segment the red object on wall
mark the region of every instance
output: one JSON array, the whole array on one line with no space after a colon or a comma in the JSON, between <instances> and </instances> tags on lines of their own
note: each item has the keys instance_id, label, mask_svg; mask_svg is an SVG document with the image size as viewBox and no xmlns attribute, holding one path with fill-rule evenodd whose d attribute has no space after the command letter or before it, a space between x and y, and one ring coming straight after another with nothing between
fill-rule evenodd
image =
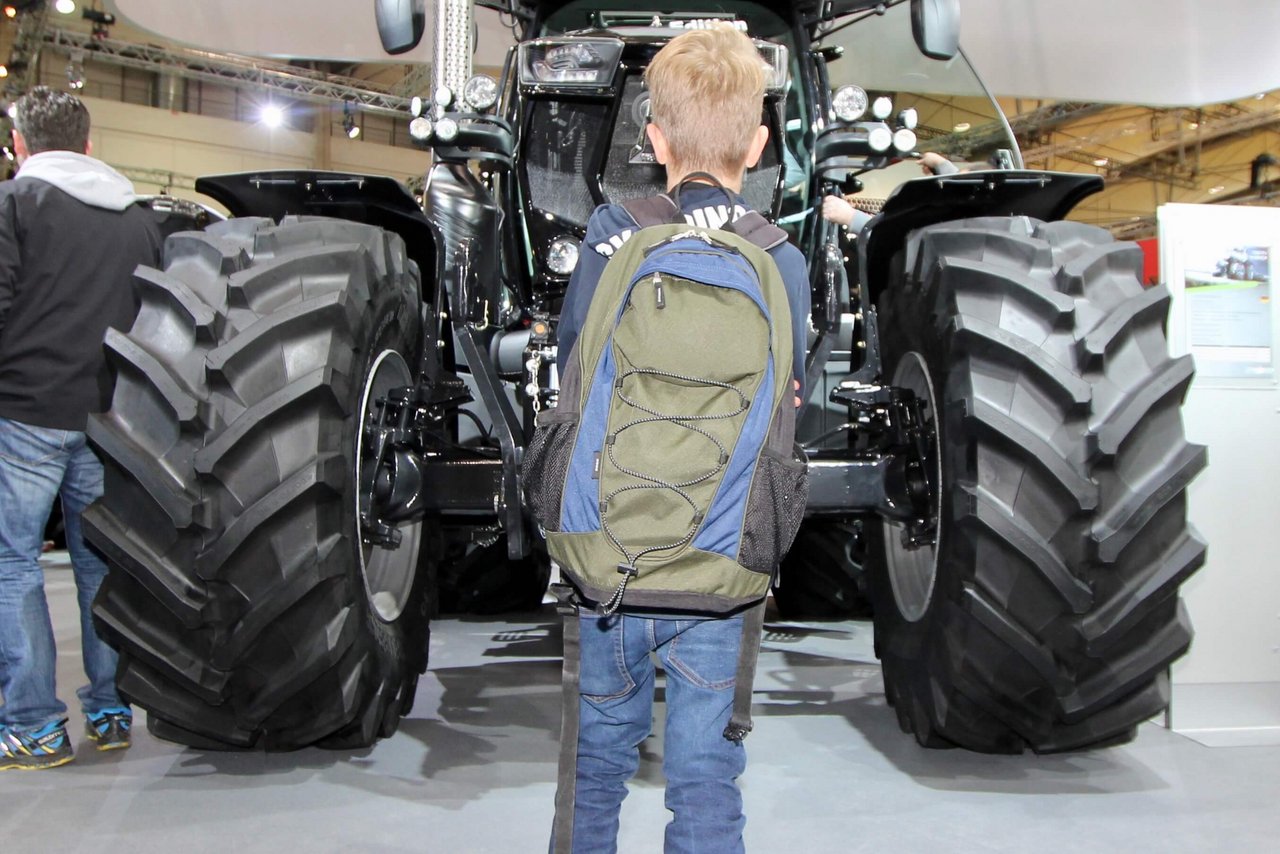
<instances>
[{"instance_id":1,"label":"red object on wall","mask_svg":"<svg viewBox=\"0 0 1280 854\"><path fill-rule=\"evenodd\" d=\"M1144 259L1142 278L1143 285L1149 287L1160 283L1159 272L1159 254L1158 239L1153 238L1136 241L1143 253Z\"/></svg>"}]
</instances>

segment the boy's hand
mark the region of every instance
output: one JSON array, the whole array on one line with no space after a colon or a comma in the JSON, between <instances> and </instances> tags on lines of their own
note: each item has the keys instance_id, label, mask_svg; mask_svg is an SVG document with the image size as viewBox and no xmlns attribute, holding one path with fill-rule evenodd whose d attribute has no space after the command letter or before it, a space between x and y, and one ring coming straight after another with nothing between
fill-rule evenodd
<instances>
[{"instance_id":1,"label":"boy's hand","mask_svg":"<svg viewBox=\"0 0 1280 854\"><path fill-rule=\"evenodd\" d=\"M793 379L794 388L796 393L794 397L794 404L795 408L799 408L803 404L799 395L800 383L798 379Z\"/></svg>"}]
</instances>

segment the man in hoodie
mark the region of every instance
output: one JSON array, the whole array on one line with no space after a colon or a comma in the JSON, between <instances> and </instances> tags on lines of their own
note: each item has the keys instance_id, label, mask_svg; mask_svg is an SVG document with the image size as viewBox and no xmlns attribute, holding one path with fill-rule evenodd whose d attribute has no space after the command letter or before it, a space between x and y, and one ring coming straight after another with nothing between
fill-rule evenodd
<instances>
[{"instance_id":1,"label":"man in hoodie","mask_svg":"<svg viewBox=\"0 0 1280 854\"><path fill-rule=\"evenodd\" d=\"M103 468L84 439L88 414L109 409L113 384L102 346L107 328L129 329L138 309L131 276L138 264L158 265L162 239L154 216L137 204L131 182L89 154L89 114L81 100L40 86L17 101L13 139L19 170L14 179L0 185L0 696L0 770L49 768L72 761L73 751L66 730L67 708L55 692L55 645L38 557L53 501L60 496L80 607L83 662L90 684L78 691L89 739L101 750L129 747L131 714L115 690L116 654L95 635L90 606L107 570L102 561L84 545L80 515L102 492Z\"/></svg>"}]
</instances>

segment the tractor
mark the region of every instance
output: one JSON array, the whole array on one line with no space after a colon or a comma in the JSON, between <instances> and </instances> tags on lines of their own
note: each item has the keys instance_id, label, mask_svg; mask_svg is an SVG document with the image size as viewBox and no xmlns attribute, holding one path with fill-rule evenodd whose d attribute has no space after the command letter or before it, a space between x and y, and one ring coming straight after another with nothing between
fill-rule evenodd
<instances>
[{"instance_id":1,"label":"tractor","mask_svg":"<svg viewBox=\"0 0 1280 854\"><path fill-rule=\"evenodd\" d=\"M120 652L119 687L159 737L205 749L359 748L394 733L427 666L429 619L441 610L536 607L552 570L522 495L521 462L540 415L557 404L557 316L595 206L665 191L665 176L646 144L645 67L660 47L685 30L727 20L754 39L771 74L762 117L771 145L743 182L747 201L785 229L808 258L813 307L806 369L810 395L797 417L811 482L800 536L773 583L782 614L845 617L869 610L889 705L921 745L1006 753L1074 750L1122 742L1169 703L1168 668L1192 639L1178 586L1204 562L1205 546L1186 522L1186 486L1206 462L1205 449L1185 441L1180 409L1194 366L1167 353L1165 287L1143 288L1140 249L1064 217L1103 183L1099 176L1024 170L1007 123L960 49L956 0L473 0L507 17L515 37L499 77L471 74L472 0L436 0L432 91L414 101L410 133L431 156L420 200L391 178L326 172L256 172L203 178L196 188L231 211L230 219L168 236L161 268L136 272L142 307L130 332L110 332L105 344L118 378L111 411L92 419L88 433L106 468L105 496L84 515L86 534L112 566L94 610L101 631ZM417 2L378 2L380 32L390 52L421 39L425 9ZM876 215L852 234L820 217L823 195L841 191ZM943 176L924 176L913 158L923 151L949 152L979 166ZM963 135L935 117L947 102L996 117Z\"/></svg>"}]
</instances>

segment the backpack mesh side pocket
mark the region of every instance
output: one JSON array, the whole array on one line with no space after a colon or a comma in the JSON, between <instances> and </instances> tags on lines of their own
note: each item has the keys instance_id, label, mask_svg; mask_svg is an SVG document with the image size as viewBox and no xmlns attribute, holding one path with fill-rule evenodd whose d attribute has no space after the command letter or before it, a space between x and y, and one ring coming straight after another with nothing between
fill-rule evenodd
<instances>
[{"instance_id":1,"label":"backpack mesh side pocket","mask_svg":"<svg viewBox=\"0 0 1280 854\"><path fill-rule=\"evenodd\" d=\"M547 531L559 531L560 512L566 476L577 434L578 416L574 413L558 420L552 416L544 416L527 447L522 464L522 476L526 498L535 520Z\"/></svg>"},{"instance_id":2,"label":"backpack mesh side pocket","mask_svg":"<svg viewBox=\"0 0 1280 854\"><path fill-rule=\"evenodd\" d=\"M804 461L776 455L767 450L759 457L747 500L738 561L742 566L757 572L772 574L794 540L804 514L808 490L807 466Z\"/></svg>"}]
</instances>

